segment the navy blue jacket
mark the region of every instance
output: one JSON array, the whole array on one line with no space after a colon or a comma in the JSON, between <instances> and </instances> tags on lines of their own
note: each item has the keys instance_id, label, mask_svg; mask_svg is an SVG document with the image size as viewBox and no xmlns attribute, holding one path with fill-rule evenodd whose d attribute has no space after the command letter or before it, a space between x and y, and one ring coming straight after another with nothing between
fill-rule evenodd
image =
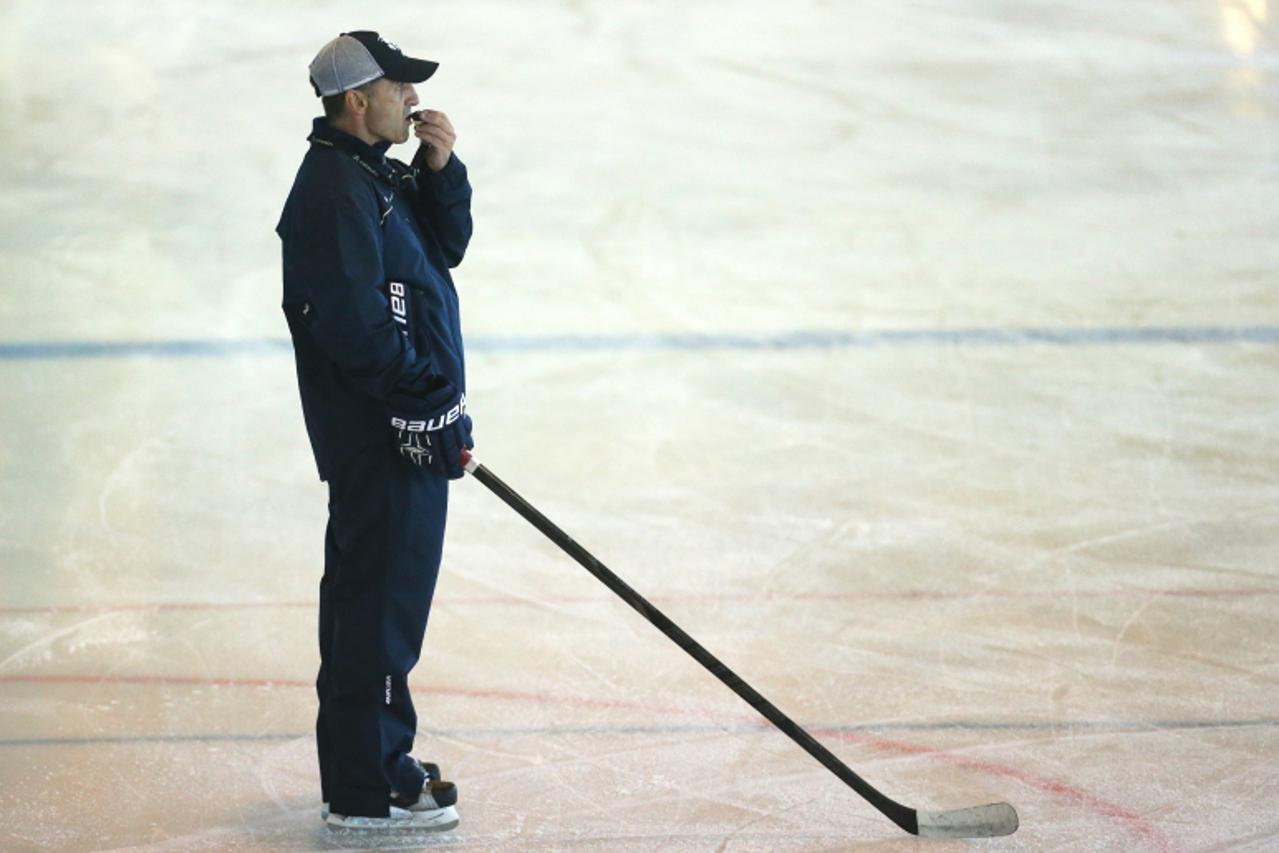
<instances>
[{"instance_id":1,"label":"navy blue jacket","mask_svg":"<svg viewBox=\"0 0 1279 853\"><path fill-rule=\"evenodd\" d=\"M387 413L418 414L452 404L465 390L463 345L457 295L449 270L461 262L472 232L471 191L464 165L453 155L438 174L426 169L421 149L412 167L385 157L389 143L370 146L316 118L310 140L312 144L299 169L276 230L283 243L283 307L293 340L303 412L321 480L325 480L359 450L395 439Z\"/></svg>"}]
</instances>

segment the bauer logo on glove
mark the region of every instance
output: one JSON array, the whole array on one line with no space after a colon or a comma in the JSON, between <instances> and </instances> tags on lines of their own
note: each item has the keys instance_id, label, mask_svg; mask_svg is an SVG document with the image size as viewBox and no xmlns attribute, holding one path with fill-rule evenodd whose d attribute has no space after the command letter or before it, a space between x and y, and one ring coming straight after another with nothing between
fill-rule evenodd
<instances>
[{"instance_id":1,"label":"bauer logo on glove","mask_svg":"<svg viewBox=\"0 0 1279 853\"><path fill-rule=\"evenodd\" d=\"M466 414L466 399L463 393L456 404L443 413L433 418L408 420L395 415L391 415L391 426L398 431L417 433L438 431L449 425L453 424Z\"/></svg>"},{"instance_id":2,"label":"bauer logo on glove","mask_svg":"<svg viewBox=\"0 0 1279 853\"><path fill-rule=\"evenodd\" d=\"M464 472L461 465L461 449L475 446L471 436L471 419L467 414L466 396L462 393L451 405L447 404L434 413L424 415L390 412L390 426L396 431L397 451L415 466L426 468L451 479L461 478Z\"/></svg>"}]
</instances>

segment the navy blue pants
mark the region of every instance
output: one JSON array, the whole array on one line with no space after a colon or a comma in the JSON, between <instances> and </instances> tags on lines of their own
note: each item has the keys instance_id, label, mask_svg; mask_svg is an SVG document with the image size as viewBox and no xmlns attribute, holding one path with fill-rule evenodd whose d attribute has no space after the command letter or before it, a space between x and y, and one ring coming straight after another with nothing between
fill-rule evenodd
<instances>
[{"instance_id":1,"label":"navy blue pants","mask_svg":"<svg viewBox=\"0 0 1279 853\"><path fill-rule=\"evenodd\" d=\"M329 479L330 498L324 573L320 586L319 629L321 664L316 684L319 702L316 730L323 798L335 813L348 816L388 816L390 790L415 798L424 784L423 772L407 757L413 745L417 721L406 678L418 660L440 564L447 509L448 479L409 464L389 445L366 449Z\"/></svg>"}]
</instances>

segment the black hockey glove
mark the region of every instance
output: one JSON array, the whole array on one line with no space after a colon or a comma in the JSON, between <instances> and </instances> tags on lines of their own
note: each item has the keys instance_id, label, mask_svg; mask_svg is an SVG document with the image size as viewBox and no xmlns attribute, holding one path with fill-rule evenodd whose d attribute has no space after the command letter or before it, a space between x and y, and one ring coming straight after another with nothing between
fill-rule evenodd
<instances>
[{"instance_id":1,"label":"black hockey glove","mask_svg":"<svg viewBox=\"0 0 1279 853\"><path fill-rule=\"evenodd\" d=\"M399 454L415 465L426 468L451 479L461 478L464 474L461 462L461 448L473 448L474 443L471 437L471 419L466 413L466 395L459 395L435 411L424 414L418 412L390 411L390 425L397 432L396 441Z\"/></svg>"}]
</instances>

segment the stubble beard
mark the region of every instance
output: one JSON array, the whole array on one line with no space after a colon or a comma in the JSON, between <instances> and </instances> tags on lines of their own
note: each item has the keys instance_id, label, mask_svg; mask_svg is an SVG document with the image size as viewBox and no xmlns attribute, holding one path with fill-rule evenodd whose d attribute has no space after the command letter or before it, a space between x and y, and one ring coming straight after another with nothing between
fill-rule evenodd
<instances>
[{"instance_id":1,"label":"stubble beard","mask_svg":"<svg viewBox=\"0 0 1279 853\"><path fill-rule=\"evenodd\" d=\"M388 117L384 128L374 132L376 136L392 144L401 144L408 141L410 134L408 124L401 118L398 125L392 123L393 120Z\"/></svg>"}]
</instances>

